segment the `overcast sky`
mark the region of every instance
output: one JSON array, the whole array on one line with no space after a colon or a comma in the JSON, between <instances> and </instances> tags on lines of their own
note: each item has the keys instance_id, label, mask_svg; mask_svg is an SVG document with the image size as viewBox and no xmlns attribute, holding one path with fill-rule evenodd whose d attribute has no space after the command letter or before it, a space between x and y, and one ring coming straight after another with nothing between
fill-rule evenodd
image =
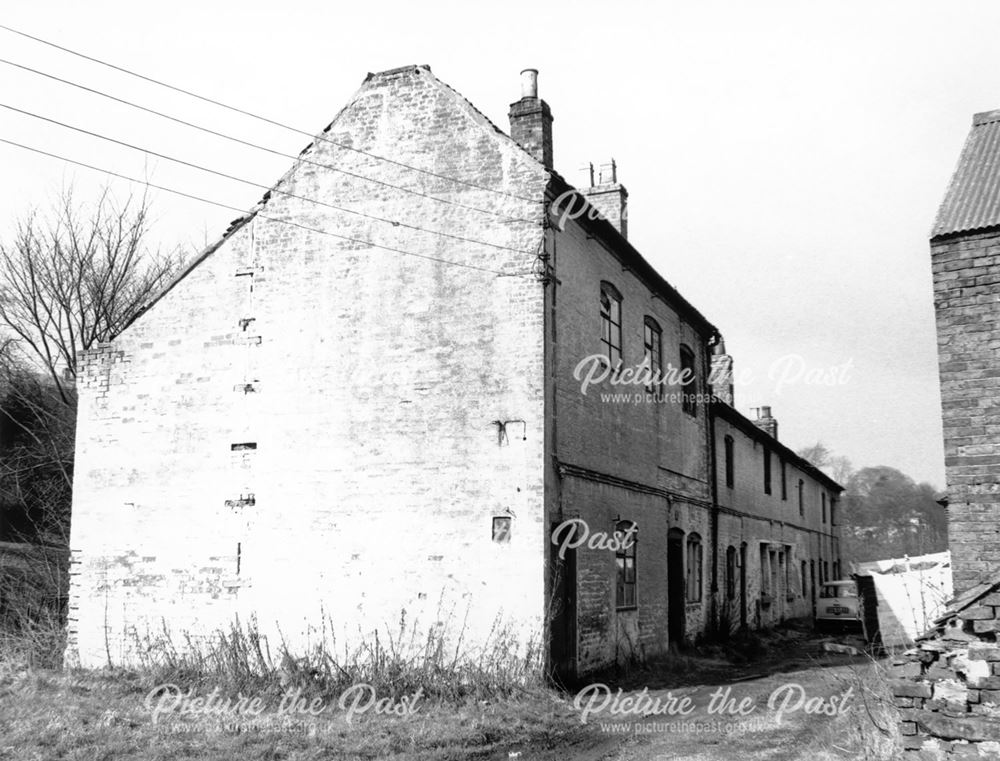
<instances>
[{"instance_id":1,"label":"overcast sky","mask_svg":"<svg viewBox=\"0 0 1000 761\"><path fill-rule=\"evenodd\" d=\"M892 465L917 479L944 486L932 292L927 235L975 112L1000 107L1000 72L996 57L1000 4L993 2L800 2L490 3L184 2L157 4L94 1L5 3L0 23L315 133L326 125L360 85L366 73L414 63L426 64L506 131L508 105L519 97L519 70L538 67L540 94L553 108L555 168L573 183L582 183L581 165L615 158L630 195L630 239L661 273L722 330L738 371L752 376L735 391L739 409L771 404L784 442L795 449L819 440L857 466ZM277 180L289 161L228 143L0 64L0 102L267 184ZM309 141L0 31L0 56L289 153L296 153ZM0 109L0 136L246 209L260 197L259 189L206 176ZM0 234L31 205L44 205L66 181L87 197L103 180L94 173L0 144ZM195 247L220 235L234 212L157 192L158 241ZM801 369L812 376L828 370L843 381L832 386L778 377Z\"/></svg>"}]
</instances>

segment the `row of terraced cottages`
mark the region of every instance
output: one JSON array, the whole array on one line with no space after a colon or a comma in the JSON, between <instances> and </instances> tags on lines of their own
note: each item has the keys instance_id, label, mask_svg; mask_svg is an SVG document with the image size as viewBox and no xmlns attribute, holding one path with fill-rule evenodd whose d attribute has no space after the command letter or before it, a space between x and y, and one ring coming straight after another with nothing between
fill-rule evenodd
<instances>
[{"instance_id":1,"label":"row of terraced cottages","mask_svg":"<svg viewBox=\"0 0 1000 761\"><path fill-rule=\"evenodd\" d=\"M522 98L510 106L510 137L423 65L369 75L358 92L257 206L238 220L116 339L85 356L81 377L73 524L70 658L88 665L128 662L152 653L167 635L205 637L239 618L295 651L332 636L341 648L403 626L476 648L498 641L540 648L546 668L572 677L624 659L646 657L720 625L758 627L810 613L818 583L839 573L836 509L839 486L780 443L770 414L752 422L733 409L721 333L628 243L626 193L610 168L578 190L553 170L552 111L537 95L535 72L524 72ZM663 372L638 383L623 383L642 367Z\"/></svg>"}]
</instances>

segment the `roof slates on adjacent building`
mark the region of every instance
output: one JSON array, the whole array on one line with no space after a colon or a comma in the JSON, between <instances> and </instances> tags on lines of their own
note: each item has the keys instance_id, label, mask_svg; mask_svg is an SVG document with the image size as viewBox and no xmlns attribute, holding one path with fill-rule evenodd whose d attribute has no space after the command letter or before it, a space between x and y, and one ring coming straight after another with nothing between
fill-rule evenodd
<instances>
[{"instance_id":1,"label":"roof slates on adjacent building","mask_svg":"<svg viewBox=\"0 0 1000 761\"><path fill-rule=\"evenodd\" d=\"M1000 110L995 110L974 115L972 130L968 137L944 199L941 205L931 234L932 238L962 232L975 231L1000 225Z\"/></svg>"}]
</instances>

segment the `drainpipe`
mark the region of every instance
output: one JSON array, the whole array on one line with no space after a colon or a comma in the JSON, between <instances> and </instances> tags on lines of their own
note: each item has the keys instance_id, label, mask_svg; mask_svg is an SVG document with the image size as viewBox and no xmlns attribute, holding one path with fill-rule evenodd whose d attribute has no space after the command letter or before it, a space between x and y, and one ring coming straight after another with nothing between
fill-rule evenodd
<instances>
[{"instance_id":1,"label":"drainpipe","mask_svg":"<svg viewBox=\"0 0 1000 761\"><path fill-rule=\"evenodd\" d=\"M708 446L708 460L710 473L711 511L710 515L711 551L712 564L711 577L710 615L709 622L713 631L717 631L718 620L718 574L719 554L718 550L719 524L719 511L716 456L716 441L714 423L714 415L711 400L706 404L706 419ZM710 347L722 341L722 337L717 331L708 342ZM703 358L703 363L710 366L709 362ZM705 378L709 377L706 373Z\"/></svg>"}]
</instances>

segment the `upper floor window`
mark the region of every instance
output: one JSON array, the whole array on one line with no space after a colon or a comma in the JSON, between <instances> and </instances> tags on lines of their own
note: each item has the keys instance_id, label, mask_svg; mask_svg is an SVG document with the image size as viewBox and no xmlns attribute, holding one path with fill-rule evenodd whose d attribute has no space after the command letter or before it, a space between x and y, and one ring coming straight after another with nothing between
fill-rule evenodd
<instances>
[{"instance_id":1,"label":"upper floor window","mask_svg":"<svg viewBox=\"0 0 1000 761\"><path fill-rule=\"evenodd\" d=\"M662 332L660 327L654 319L647 316L644 322L644 363L648 367L650 375L650 383L646 386L648 393L655 393L662 376Z\"/></svg>"},{"instance_id":2,"label":"upper floor window","mask_svg":"<svg viewBox=\"0 0 1000 761\"><path fill-rule=\"evenodd\" d=\"M682 410L688 414L693 416L697 414L697 376L694 352L687 345L681 345L680 350L680 357L681 373L680 377L682 389Z\"/></svg>"},{"instance_id":3,"label":"upper floor window","mask_svg":"<svg viewBox=\"0 0 1000 761\"><path fill-rule=\"evenodd\" d=\"M822 523L826 524L827 518L827 495L825 491L821 493L821 513Z\"/></svg>"},{"instance_id":4,"label":"upper floor window","mask_svg":"<svg viewBox=\"0 0 1000 761\"><path fill-rule=\"evenodd\" d=\"M702 572L703 559L701 537L697 533L693 533L688 536L687 543L687 601L696 602L701 600L703 583Z\"/></svg>"},{"instance_id":5,"label":"upper floor window","mask_svg":"<svg viewBox=\"0 0 1000 761\"><path fill-rule=\"evenodd\" d=\"M609 283L602 281L600 295L601 341L604 355L608 360L612 368L618 368L622 361L621 294Z\"/></svg>"},{"instance_id":6,"label":"upper floor window","mask_svg":"<svg viewBox=\"0 0 1000 761\"><path fill-rule=\"evenodd\" d=\"M764 493L768 495L772 494L771 453L767 447L763 447L763 467Z\"/></svg>"},{"instance_id":7,"label":"upper floor window","mask_svg":"<svg viewBox=\"0 0 1000 761\"><path fill-rule=\"evenodd\" d=\"M734 440L732 436L727 435L724 440L725 458L725 480L727 488L734 488Z\"/></svg>"},{"instance_id":8,"label":"upper floor window","mask_svg":"<svg viewBox=\"0 0 1000 761\"><path fill-rule=\"evenodd\" d=\"M798 507L800 516L804 516L804 482L801 478L798 481Z\"/></svg>"},{"instance_id":9,"label":"upper floor window","mask_svg":"<svg viewBox=\"0 0 1000 761\"><path fill-rule=\"evenodd\" d=\"M780 462L781 500L787 500L787 491L786 468L786 464L784 460L780 460Z\"/></svg>"},{"instance_id":10,"label":"upper floor window","mask_svg":"<svg viewBox=\"0 0 1000 761\"><path fill-rule=\"evenodd\" d=\"M616 608L636 608L636 547L637 537L635 524L627 520L617 521L615 528L616 538L629 536L631 541L621 542L616 554Z\"/></svg>"},{"instance_id":11,"label":"upper floor window","mask_svg":"<svg viewBox=\"0 0 1000 761\"><path fill-rule=\"evenodd\" d=\"M837 525L836 520L836 512L837 498L830 496L830 522L831 526Z\"/></svg>"}]
</instances>

